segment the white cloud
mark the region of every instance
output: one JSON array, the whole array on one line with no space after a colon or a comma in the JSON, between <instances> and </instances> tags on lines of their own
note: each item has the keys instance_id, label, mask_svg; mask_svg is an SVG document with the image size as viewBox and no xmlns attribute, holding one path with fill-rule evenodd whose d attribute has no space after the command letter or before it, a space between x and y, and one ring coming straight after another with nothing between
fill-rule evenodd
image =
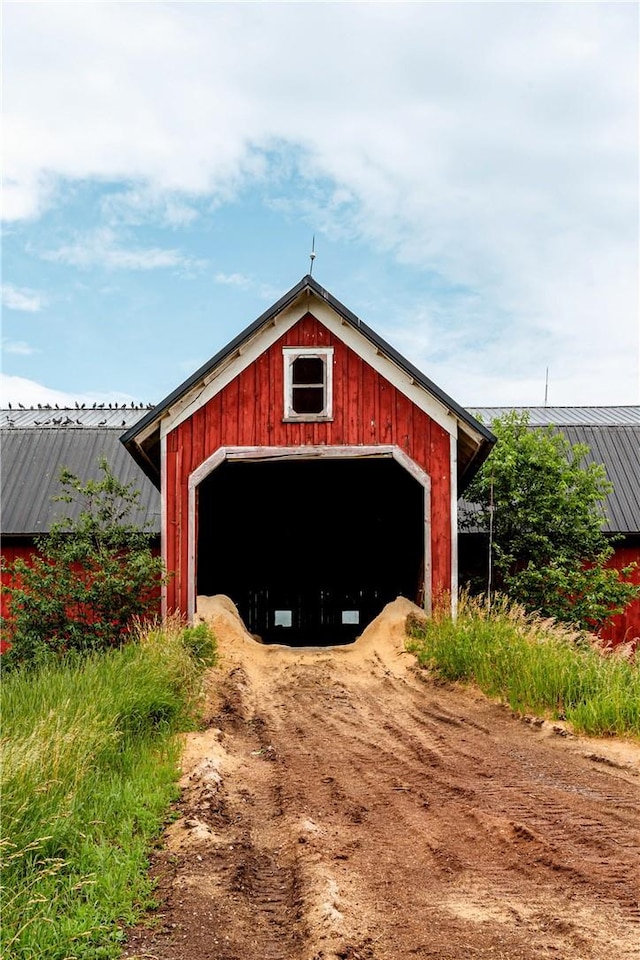
<instances>
[{"instance_id":1,"label":"white cloud","mask_svg":"<svg viewBox=\"0 0 640 960\"><path fill-rule=\"evenodd\" d=\"M72 394L46 386L33 380L17 376L11 376L0 372L0 406L5 407L10 403L15 407L21 404L27 407L48 404L53 405L57 404L61 407L73 408L76 402L90 405L95 402L102 403L130 403L135 399L129 395L115 392L107 393Z\"/></svg>"},{"instance_id":2,"label":"white cloud","mask_svg":"<svg viewBox=\"0 0 640 960\"><path fill-rule=\"evenodd\" d=\"M250 278L238 272L227 274L220 272L215 275L215 282L219 284L245 288L251 286L253 282Z\"/></svg>"},{"instance_id":3,"label":"white cloud","mask_svg":"<svg viewBox=\"0 0 640 960\"><path fill-rule=\"evenodd\" d=\"M55 190L54 185L54 178L47 177L44 172L33 168L21 171L17 177L7 173L3 178L2 191L2 219L7 222L30 220L36 220L50 203Z\"/></svg>"},{"instance_id":4,"label":"white cloud","mask_svg":"<svg viewBox=\"0 0 640 960\"><path fill-rule=\"evenodd\" d=\"M128 194L129 203L172 191L228 197L246 178L266 175L263 151L296 144L304 154L303 172L328 175L380 220L395 212L398 226L413 214L397 205L418 189L417 202L449 210L448 222L471 203L472 213L508 208L514 198L543 201L554 181L578 196L591 178L593 163L620 165L635 147L636 12L627 8L549 5L544 8L478 5L351 5L219 8L204 5L55 5L45 6L13 5L7 12L6 49L7 175L26 189L38 190L52 175L140 181ZM446 187L446 196L430 195L434 186ZM468 190L482 182L489 193ZM582 157L575 157L580 140L586 149ZM308 69L309 60L318 60L319 71ZM303 29L305 44L294 42Z\"/></svg>"},{"instance_id":5,"label":"white cloud","mask_svg":"<svg viewBox=\"0 0 640 960\"><path fill-rule=\"evenodd\" d=\"M204 266L203 262L186 257L177 250L153 247L149 248L128 248L122 245L115 231L110 228L101 228L82 235L69 244L64 244L56 249L40 252L41 259L84 268L96 266L135 270L150 270L177 267L190 269Z\"/></svg>"},{"instance_id":6,"label":"white cloud","mask_svg":"<svg viewBox=\"0 0 640 960\"><path fill-rule=\"evenodd\" d=\"M2 347L4 353L25 356L29 356L39 352L37 349L32 347L24 341L19 341L3 340Z\"/></svg>"},{"instance_id":7,"label":"white cloud","mask_svg":"<svg viewBox=\"0 0 640 960\"><path fill-rule=\"evenodd\" d=\"M152 221L156 221L168 227L184 227L194 222L199 216L199 211L188 199L178 195L165 194L153 189L148 185L107 193L102 199L100 205L104 216L109 223L115 226L123 224L130 226L138 226Z\"/></svg>"},{"instance_id":8,"label":"white cloud","mask_svg":"<svg viewBox=\"0 0 640 960\"><path fill-rule=\"evenodd\" d=\"M219 272L214 276L214 281L219 284L234 287L240 290L248 290L255 291L262 301L271 302L280 296L282 291L277 289L273 286L262 282L251 276L238 272L229 273Z\"/></svg>"},{"instance_id":9,"label":"white cloud","mask_svg":"<svg viewBox=\"0 0 640 960\"><path fill-rule=\"evenodd\" d=\"M8 309L26 312L38 312L42 309L44 302L42 294L27 288L17 288L10 284L2 284L1 294L2 305Z\"/></svg>"},{"instance_id":10,"label":"white cloud","mask_svg":"<svg viewBox=\"0 0 640 960\"><path fill-rule=\"evenodd\" d=\"M369 241L391 258L431 272L443 293L434 299L427 363L448 337L455 379L464 379L470 359L485 373L484 383L506 382L516 360L532 371L525 381L534 385L548 364L568 389L601 389L604 375L628 393L637 389L638 261L638 8L622 4L56 4L12 4L5 10L5 169L9 217L32 217L56 200L56 178L129 184L103 211L109 223L136 224L150 217L173 226L193 223L199 202L222 204L249 183L269 183L286 195L291 177L308 185L303 201L293 210L333 237ZM190 266L178 249L127 249L114 235L104 231L49 252L48 258L79 266L95 264L141 270ZM450 295L451 288L473 294L473 310ZM425 337L420 323L407 319L405 337Z\"/></svg>"}]
</instances>

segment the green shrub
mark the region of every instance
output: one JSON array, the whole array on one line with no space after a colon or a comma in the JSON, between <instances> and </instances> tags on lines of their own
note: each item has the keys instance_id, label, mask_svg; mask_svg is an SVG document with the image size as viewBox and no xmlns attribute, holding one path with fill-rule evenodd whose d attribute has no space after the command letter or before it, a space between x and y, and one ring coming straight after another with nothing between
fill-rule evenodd
<instances>
[{"instance_id":1,"label":"green shrub","mask_svg":"<svg viewBox=\"0 0 640 960\"><path fill-rule=\"evenodd\" d=\"M20 559L3 566L3 590L7 598L8 616L2 624L4 638L3 668L36 667L53 658L117 647L127 635L136 619L156 614L161 586L165 576L161 559L152 555L149 531L133 520L139 508L139 492L120 482L104 459L99 462L103 478L83 483L66 469L59 477L64 493L55 499L78 507L77 515L52 524L50 533L35 540L39 553L28 561Z\"/></svg>"}]
</instances>

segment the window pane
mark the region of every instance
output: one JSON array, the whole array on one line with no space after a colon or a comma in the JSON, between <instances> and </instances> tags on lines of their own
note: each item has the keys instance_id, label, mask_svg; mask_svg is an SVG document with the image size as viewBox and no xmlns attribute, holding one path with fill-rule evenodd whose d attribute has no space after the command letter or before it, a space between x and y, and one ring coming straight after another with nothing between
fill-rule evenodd
<instances>
[{"instance_id":1,"label":"window pane","mask_svg":"<svg viewBox=\"0 0 640 960\"><path fill-rule=\"evenodd\" d=\"M341 621L343 625L347 625L352 624L358 625L360 621L360 615L358 610L343 610L341 616Z\"/></svg>"},{"instance_id":2,"label":"window pane","mask_svg":"<svg viewBox=\"0 0 640 960\"><path fill-rule=\"evenodd\" d=\"M295 413L302 414L322 413L324 409L324 387L298 387L294 386L292 390L292 405Z\"/></svg>"},{"instance_id":3,"label":"window pane","mask_svg":"<svg viewBox=\"0 0 640 960\"><path fill-rule=\"evenodd\" d=\"M292 610L274 610L274 626L279 626L289 628L292 626Z\"/></svg>"},{"instance_id":4,"label":"window pane","mask_svg":"<svg viewBox=\"0 0 640 960\"><path fill-rule=\"evenodd\" d=\"M303 357L295 358L292 365L292 382L295 384L308 384L319 385L324 383L324 362L322 358L316 357Z\"/></svg>"}]
</instances>

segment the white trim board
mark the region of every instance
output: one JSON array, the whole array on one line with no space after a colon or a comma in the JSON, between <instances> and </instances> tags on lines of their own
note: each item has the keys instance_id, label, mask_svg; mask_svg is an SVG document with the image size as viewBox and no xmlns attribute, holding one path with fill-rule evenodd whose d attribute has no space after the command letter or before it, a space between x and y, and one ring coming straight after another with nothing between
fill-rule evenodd
<instances>
[{"instance_id":1,"label":"white trim board","mask_svg":"<svg viewBox=\"0 0 640 960\"><path fill-rule=\"evenodd\" d=\"M453 619L457 617L458 603L458 501L457 476L457 438L451 435L450 440L450 490L451 538L451 612Z\"/></svg>"},{"instance_id":2,"label":"white trim board","mask_svg":"<svg viewBox=\"0 0 640 960\"><path fill-rule=\"evenodd\" d=\"M167 561L167 473L166 465L167 443L166 437L161 437L160 442L160 482L161 504L161 558L166 572L168 568ZM162 585L161 590L161 614L163 618L166 618L168 611L168 605L167 584L165 580Z\"/></svg>"},{"instance_id":3,"label":"white trim board","mask_svg":"<svg viewBox=\"0 0 640 960\"><path fill-rule=\"evenodd\" d=\"M189 392L177 401L160 422L161 432L166 435L191 416L220 392L234 379L264 353L309 311L305 302L289 308L243 343L239 349L205 377L202 383L191 388Z\"/></svg>"},{"instance_id":4,"label":"white trim board","mask_svg":"<svg viewBox=\"0 0 640 960\"><path fill-rule=\"evenodd\" d=\"M221 447L190 474L188 482L188 617L191 622L195 614L196 592L197 510L197 489L201 482L226 460L252 460L257 461L278 460L367 458L393 458L420 483L424 491L424 510L423 514L424 528L424 609L430 616L432 608L431 502L431 480L429 475L403 451L395 445L373 446L321 446L271 447Z\"/></svg>"}]
</instances>

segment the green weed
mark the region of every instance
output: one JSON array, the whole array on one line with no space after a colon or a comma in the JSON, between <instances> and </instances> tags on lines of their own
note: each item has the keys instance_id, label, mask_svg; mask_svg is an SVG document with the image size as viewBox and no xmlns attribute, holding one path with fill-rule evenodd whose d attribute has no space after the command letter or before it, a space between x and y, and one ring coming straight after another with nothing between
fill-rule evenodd
<instances>
[{"instance_id":1,"label":"green weed","mask_svg":"<svg viewBox=\"0 0 640 960\"><path fill-rule=\"evenodd\" d=\"M479 600L463 598L457 620L441 614L426 622L411 624L408 648L417 656L419 663L440 677L449 680L473 681L488 695L503 698L515 712L534 712L569 721L576 731L592 735L640 736L640 666L631 659L614 653L604 653L578 635L552 621L525 614L522 608L499 598L489 609Z\"/></svg>"},{"instance_id":2,"label":"green weed","mask_svg":"<svg viewBox=\"0 0 640 960\"><path fill-rule=\"evenodd\" d=\"M149 851L166 818L170 804L177 794L178 732L192 726L197 717L204 659L193 655L193 641L183 626L176 621L140 634L138 642L73 663L48 665L37 671L15 671L5 677L2 690L3 727L2 858L2 957L6 960L105 960L119 956L122 925L134 922L141 910L152 903L153 892L147 873ZM210 634L199 639L209 652L208 663L215 659L215 643Z\"/></svg>"}]
</instances>

